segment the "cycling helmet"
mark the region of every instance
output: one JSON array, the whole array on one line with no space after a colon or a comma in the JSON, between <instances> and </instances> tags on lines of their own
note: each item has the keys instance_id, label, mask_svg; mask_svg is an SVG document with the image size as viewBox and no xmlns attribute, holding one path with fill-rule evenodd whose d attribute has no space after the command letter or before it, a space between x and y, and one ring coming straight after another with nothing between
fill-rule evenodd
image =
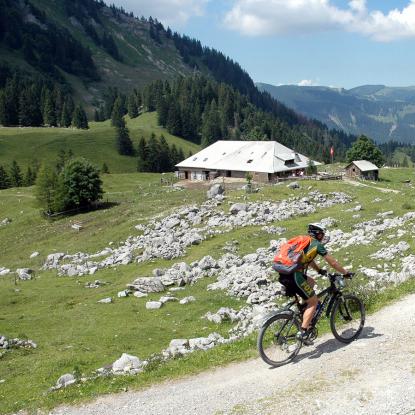
<instances>
[{"instance_id":1,"label":"cycling helmet","mask_svg":"<svg viewBox=\"0 0 415 415\"><path fill-rule=\"evenodd\" d=\"M310 223L308 226L308 234L319 240L322 239L326 231L324 227L318 223Z\"/></svg>"}]
</instances>

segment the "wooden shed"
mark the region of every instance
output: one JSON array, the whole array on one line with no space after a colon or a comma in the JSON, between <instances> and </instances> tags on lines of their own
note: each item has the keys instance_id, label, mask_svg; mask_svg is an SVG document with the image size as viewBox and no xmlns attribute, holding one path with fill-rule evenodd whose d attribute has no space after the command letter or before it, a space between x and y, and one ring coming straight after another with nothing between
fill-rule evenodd
<instances>
[{"instance_id":1,"label":"wooden shed","mask_svg":"<svg viewBox=\"0 0 415 415\"><path fill-rule=\"evenodd\" d=\"M372 163L366 160L356 160L358 161L353 161L348 165L346 166L345 171L347 177L364 179L367 180L378 180L379 176L379 168Z\"/></svg>"}]
</instances>

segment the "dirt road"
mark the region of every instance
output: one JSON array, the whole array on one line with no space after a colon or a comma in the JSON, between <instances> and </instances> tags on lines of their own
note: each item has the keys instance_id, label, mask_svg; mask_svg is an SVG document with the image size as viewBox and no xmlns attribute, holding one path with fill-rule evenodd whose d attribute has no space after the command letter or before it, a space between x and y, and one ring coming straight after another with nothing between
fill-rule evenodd
<instances>
[{"instance_id":1,"label":"dirt road","mask_svg":"<svg viewBox=\"0 0 415 415\"><path fill-rule=\"evenodd\" d=\"M108 415L113 414L132 415L243 414L376 414L415 414L415 295L411 295L367 318L366 325L361 338L349 345L340 344L329 334L317 340L314 346L303 348L294 363L272 370L259 359L232 365L181 380L166 383L141 391L103 397L94 402L78 407L60 407L51 414L80 415L91 414Z\"/></svg>"}]
</instances>

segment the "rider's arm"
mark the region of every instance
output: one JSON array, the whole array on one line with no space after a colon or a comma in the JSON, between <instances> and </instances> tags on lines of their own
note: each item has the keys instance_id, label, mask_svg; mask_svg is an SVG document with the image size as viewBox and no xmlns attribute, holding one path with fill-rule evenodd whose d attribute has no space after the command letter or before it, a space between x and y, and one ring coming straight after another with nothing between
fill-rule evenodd
<instances>
[{"instance_id":1,"label":"rider's arm","mask_svg":"<svg viewBox=\"0 0 415 415\"><path fill-rule=\"evenodd\" d=\"M322 269L317 265L315 261L314 260L310 262L309 265L310 266L316 271L318 272L318 271Z\"/></svg>"},{"instance_id":2,"label":"rider's arm","mask_svg":"<svg viewBox=\"0 0 415 415\"><path fill-rule=\"evenodd\" d=\"M324 256L323 257L328 264L337 271L343 274L344 275L348 273L348 271L339 264L334 257L329 254L327 254Z\"/></svg>"}]
</instances>

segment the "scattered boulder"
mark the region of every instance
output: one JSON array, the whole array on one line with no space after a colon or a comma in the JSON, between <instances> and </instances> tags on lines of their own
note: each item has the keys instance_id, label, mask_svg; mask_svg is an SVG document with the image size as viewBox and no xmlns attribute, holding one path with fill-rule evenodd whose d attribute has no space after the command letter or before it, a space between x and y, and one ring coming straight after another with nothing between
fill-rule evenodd
<instances>
[{"instance_id":1,"label":"scattered boulder","mask_svg":"<svg viewBox=\"0 0 415 415\"><path fill-rule=\"evenodd\" d=\"M108 304L113 302L113 301L112 297L109 297L102 299L97 302L99 303Z\"/></svg>"},{"instance_id":2,"label":"scattered boulder","mask_svg":"<svg viewBox=\"0 0 415 415\"><path fill-rule=\"evenodd\" d=\"M138 298L147 297L148 295L148 294L140 292L141 291L135 291L133 294L134 296Z\"/></svg>"},{"instance_id":3,"label":"scattered boulder","mask_svg":"<svg viewBox=\"0 0 415 415\"><path fill-rule=\"evenodd\" d=\"M37 344L32 340L28 339L29 340L25 340L17 338L8 338L4 335L0 335L0 349L23 348L28 349L33 348L33 349L37 348Z\"/></svg>"},{"instance_id":4,"label":"scattered boulder","mask_svg":"<svg viewBox=\"0 0 415 415\"><path fill-rule=\"evenodd\" d=\"M243 203L234 203L230 208L230 212L232 215L236 215L240 212L244 212L248 211L248 205Z\"/></svg>"},{"instance_id":5,"label":"scattered boulder","mask_svg":"<svg viewBox=\"0 0 415 415\"><path fill-rule=\"evenodd\" d=\"M296 182L292 182L286 186L289 188L292 189L298 189L300 188L300 184L299 186L298 182L294 181Z\"/></svg>"},{"instance_id":6,"label":"scattered boulder","mask_svg":"<svg viewBox=\"0 0 415 415\"><path fill-rule=\"evenodd\" d=\"M144 368L145 363L141 361L138 357L124 353L123 353L119 359L115 361L112 365L112 372L116 375L132 374L136 374L143 371L143 366Z\"/></svg>"},{"instance_id":7,"label":"scattered boulder","mask_svg":"<svg viewBox=\"0 0 415 415\"><path fill-rule=\"evenodd\" d=\"M4 276L10 273L11 272L10 269L4 267L0 267L0 276Z\"/></svg>"},{"instance_id":8,"label":"scattered boulder","mask_svg":"<svg viewBox=\"0 0 415 415\"><path fill-rule=\"evenodd\" d=\"M131 293L131 291L129 290L125 290L118 292L117 296L119 297L117 298L121 298L128 297Z\"/></svg>"},{"instance_id":9,"label":"scattered boulder","mask_svg":"<svg viewBox=\"0 0 415 415\"><path fill-rule=\"evenodd\" d=\"M160 277L139 277L131 284L127 285L128 288L135 291L140 291L144 293L153 293L162 292L166 289Z\"/></svg>"},{"instance_id":10,"label":"scattered boulder","mask_svg":"<svg viewBox=\"0 0 415 415\"><path fill-rule=\"evenodd\" d=\"M56 385L53 389L58 389L65 388L75 383L76 383L76 379L73 374L64 374L57 380Z\"/></svg>"},{"instance_id":11,"label":"scattered boulder","mask_svg":"<svg viewBox=\"0 0 415 415\"><path fill-rule=\"evenodd\" d=\"M223 195L225 191L224 187L222 184L218 183L213 185L212 185L208 191L207 192L207 198L209 199L214 198L219 195Z\"/></svg>"},{"instance_id":12,"label":"scattered boulder","mask_svg":"<svg viewBox=\"0 0 415 415\"><path fill-rule=\"evenodd\" d=\"M6 218L1 221L0 222L0 226L5 226L11 223L12 222L11 219L7 218Z\"/></svg>"},{"instance_id":13,"label":"scattered boulder","mask_svg":"<svg viewBox=\"0 0 415 415\"><path fill-rule=\"evenodd\" d=\"M146 303L146 309L150 310L159 309L163 306L163 303L159 301L150 301Z\"/></svg>"},{"instance_id":14,"label":"scattered boulder","mask_svg":"<svg viewBox=\"0 0 415 415\"><path fill-rule=\"evenodd\" d=\"M30 259L34 258L40 255L40 253L36 251L34 252L30 255Z\"/></svg>"},{"instance_id":15,"label":"scattered boulder","mask_svg":"<svg viewBox=\"0 0 415 415\"><path fill-rule=\"evenodd\" d=\"M34 276L34 270L27 268L18 268L20 269L16 269L16 274L18 275L18 279L23 280L31 280Z\"/></svg>"},{"instance_id":16,"label":"scattered boulder","mask_svg":"<svg viewBox=\"0 0 415 415\"><path fill-rule=\"evenodd\" d=\"M196 301L195 297L191 296L187 296L189 297L185 297L178 302L183 305L185 304L189 304L188 303Z\"/></svg>"}]
</instances>

